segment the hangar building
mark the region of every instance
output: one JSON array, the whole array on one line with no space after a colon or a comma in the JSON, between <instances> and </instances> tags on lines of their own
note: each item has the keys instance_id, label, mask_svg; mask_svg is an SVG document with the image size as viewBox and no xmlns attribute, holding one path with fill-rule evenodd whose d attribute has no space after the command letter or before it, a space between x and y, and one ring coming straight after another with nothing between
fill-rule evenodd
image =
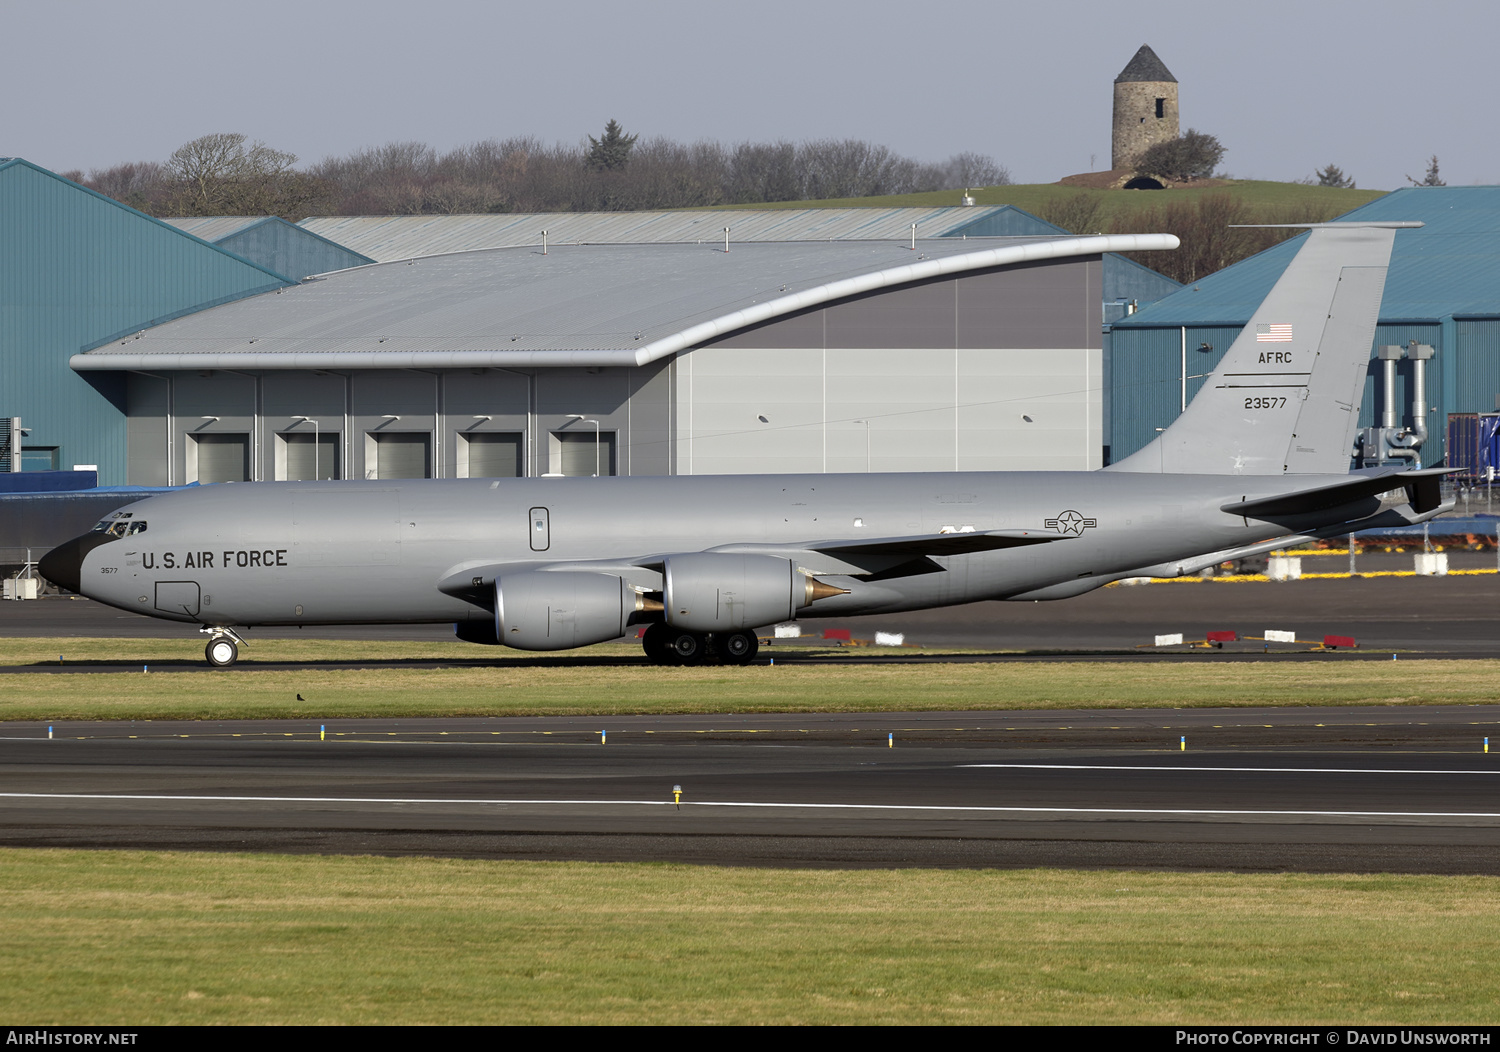
<instances>
[{"instance_id":1,"label":"hangar building","mask_svg":"<svg viewBox=\"0 0 1500 1052\"><path fill-rule=\"evenodd\" d=\"M358 218L290 224L260 216L158 221L17 158L0 165L0 419L21 424L0 436L0 467L27 470L97 465L100 484L156 485L232 479L621 472L814 471L1097 466L1106 414L1100 323L1177 286L1111 252L1142 241L1059 237L1057 229L1012 207L524 216Z\"/></svg>"},{"instance_id":2,"label":"hangar building","mask_svg":"<svg viewBox=\"0 0 1500 1052\"><path fill-rule=\"evenodd\" d=\"M250 479L448 477L562 474L684 474L789 471L1088 469L1101 464L1102 252L1168 246L1161 235L1122 236L881 241L721 244L527 246L421 257L339 271L165 322L70 358L77 373L123 376L132 484L159 485Z\"/></svg>"}]
</instances>

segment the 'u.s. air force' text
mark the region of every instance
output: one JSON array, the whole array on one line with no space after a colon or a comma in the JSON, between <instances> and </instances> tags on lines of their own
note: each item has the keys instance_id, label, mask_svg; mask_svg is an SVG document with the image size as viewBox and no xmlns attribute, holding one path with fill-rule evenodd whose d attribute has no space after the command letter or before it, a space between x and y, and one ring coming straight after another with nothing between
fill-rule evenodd
<instances>
[{"instance_id":1,"label":"'u.s. air force' text","mask_svg":"<svg viewBox=\"0 0 1500 1052\"><path fill-rule=\"evenodd\" d=\"M161 553L143 552L141 565L145 569L195 569L283 567L288 565L286 561L287 549L261 550L247 550L201 551L184 553L166 552Z\"/></svg>"}]
</instances>

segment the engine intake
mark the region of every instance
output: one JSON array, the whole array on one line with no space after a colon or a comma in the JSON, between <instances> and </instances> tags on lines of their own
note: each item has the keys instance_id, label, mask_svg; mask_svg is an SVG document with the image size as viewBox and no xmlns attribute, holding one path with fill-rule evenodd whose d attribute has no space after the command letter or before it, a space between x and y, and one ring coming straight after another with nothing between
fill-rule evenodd
<instances>
[{"instance_id":1,"label":"engine intake","mask_svg":"<svg viewBox=\"0 0 1500 1052\"><path fill-rule=\"evenodd\" d=\"M495 582L495 631L499 644L525 650L560 650L590 645L624 636L632 614L646 608L647 601L616 575L592 572L538 571L505 576Z\"/></svg>"}]
</instances>

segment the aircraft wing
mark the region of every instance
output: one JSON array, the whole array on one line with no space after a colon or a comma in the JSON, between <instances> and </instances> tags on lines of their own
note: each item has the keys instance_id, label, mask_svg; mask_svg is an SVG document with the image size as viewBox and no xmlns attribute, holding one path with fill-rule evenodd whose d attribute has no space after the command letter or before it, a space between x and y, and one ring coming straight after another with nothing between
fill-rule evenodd
<instances>
[{"instance_id":1,"label":"aircraft wing","mask_svg":"<svg viewBox=\"0 0 1500 1052\"><path fill-rule=\"evenodd\" d=\"M951 556L1070 539L1070 535L1036 530L995 530L915 535L854 540L846 538L787 544L733 543L705 549L714 553L775 555L802 564L814 564L817 573L888 577L909 576L940 571L944 568L930 561L932 556ZM438 583L439 591L483 604L496 579L505 575L546 569L581 570L621 573L635 567L660 573L665 559L676 552L646 554L640 558L559 562L553 559L498 563L463 563L450 569Z\"/></svg>"},{"instance_id":2,"label":"aircraft wing","mask_svg":"<svg viewBox=\"0 0 1500 1052\"><path fill-rule=\"evenodd\" d=\"M875 579L941 572L943 567L931 561L933 557L953 556L1071 539L1071 535L1038 530L992 530L853 539L848 537L790 544L734 543L707 549L714 552L738 554L764 554L785 557L807 566L816 573L870 576Z\"/></svg>"},{"instance_id":3,"label":"aircraft wing","mask_svg":"<svg viewBox=\"0 0 1500 1052\"><path fill-rule=\"evenodd\" d=\"M943 556L967 554L1069 539L1071 535L1037 530L996 530L990 531L955 532L858 540L844 539L817 541L803 546L808 550L834 554L859 555Z\"/></svg>"}]
</instances>

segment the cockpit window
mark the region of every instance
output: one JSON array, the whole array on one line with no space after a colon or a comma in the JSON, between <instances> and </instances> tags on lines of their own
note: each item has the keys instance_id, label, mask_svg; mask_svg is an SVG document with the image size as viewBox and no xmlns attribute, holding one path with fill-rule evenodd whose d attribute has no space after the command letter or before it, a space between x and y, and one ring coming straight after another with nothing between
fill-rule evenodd
<instances>
[{"instance_id":1,"label":"cockpit window","mask_svg":"<svg viewBox=\"0 0 1500 1052\"><path fill-rule=\"evenodd\" d=\"M98 533L103 533L113 537L122 537L147 531L147 522L143 520L133 520L133 513L125 512L117 512L99 522L93 527L91 532Z\"/></svg>"}]
</instances>

